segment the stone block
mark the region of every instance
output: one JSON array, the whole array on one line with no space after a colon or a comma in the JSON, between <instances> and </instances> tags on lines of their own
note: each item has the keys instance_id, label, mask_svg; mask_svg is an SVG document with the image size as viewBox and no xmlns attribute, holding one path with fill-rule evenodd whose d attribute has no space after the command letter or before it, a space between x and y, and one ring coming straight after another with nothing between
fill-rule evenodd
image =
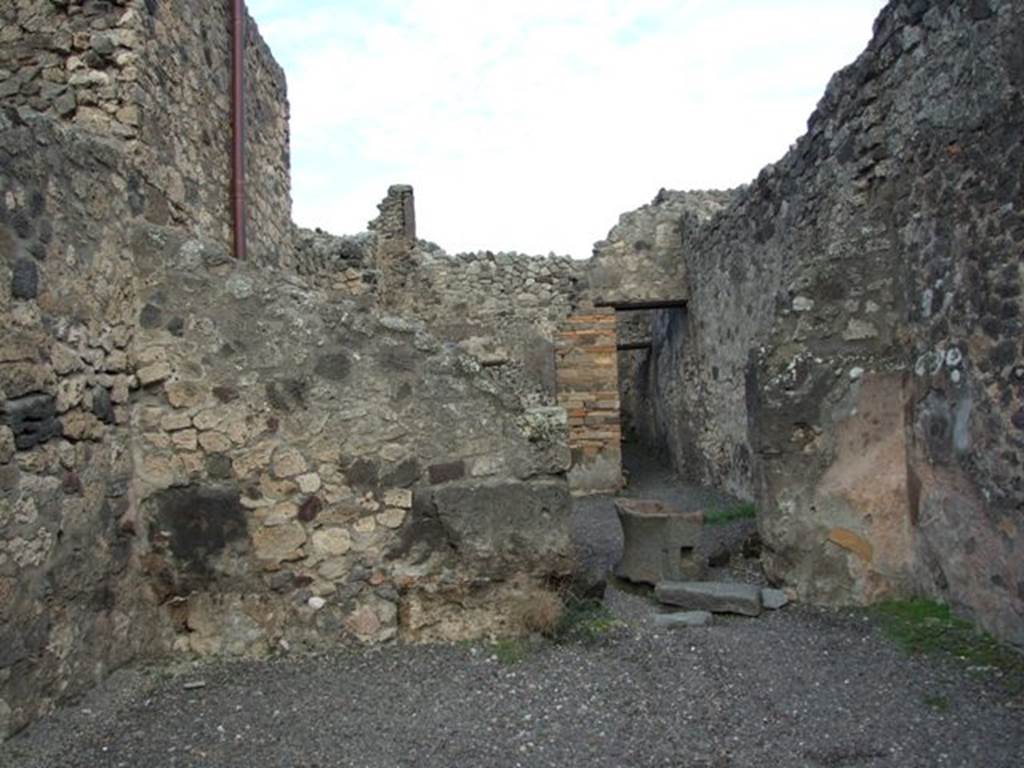
<instances>
[{"instance_id":1,"label":"stone block","mask_svg":"<svg viewBox=\"0 0 1024 768\"><path fill-rule=\"evenodd\" d=\"M633 582L654 585L660 582L698 578L703 574L704 562L694 553L703 524L703 512L686 513L666 503L653 500L619 499L614 504L622 527L624 540L623 555L615 570L616 575Z\"/></svg>"},{"instance_id":2,"label":"stone block","mask_svg":"<svg viewBox=\"0 0 1024 768\"><path fill-rule=\"evenodd\" d=\"M571 547L569 536L569 521L571 513L571 499L565 482L551 481L527 482L507 481L490 483L474 482L448 485L434 490L432 494L432 514L440 524L446 538L462 558L483 563L490 569L522 571L566 566Z\"/></svg>"},{"instance_id":3,"label":"stone block","mask_svg":"<svg viewBox=\"0 0 1024 768\"><path fill-rule=\"evenodd\" d=\"M439 484L462 479L465 475L465 464L461 461L431 465L428 469L428 474L431 484Z\"/></svg>"},{"instance_id":4,"label":"stone block","mask_svg":"<svg viewBox=\"0 0 1024 768\"><path fill-rule=\"evenodd\" d=\"M789 603L789 598L784 590L769 588L761 588L761 600L764 608L770 610L777 610L783 607Z\"/></svg>"},{"instance_id":5,"label":"stone block","mask_svg":"<svg viewBox=\"0 0 1024 768\"><path fill-rule=\"evenodd\" d=\"M702 582L678 582L667 581L656 584L655 595L660 602L690 610L701 610L716 613L732 613L750 616L759 616L762 609L760 588L753 585L734 583Z\"/></svg>"}]
</instances>

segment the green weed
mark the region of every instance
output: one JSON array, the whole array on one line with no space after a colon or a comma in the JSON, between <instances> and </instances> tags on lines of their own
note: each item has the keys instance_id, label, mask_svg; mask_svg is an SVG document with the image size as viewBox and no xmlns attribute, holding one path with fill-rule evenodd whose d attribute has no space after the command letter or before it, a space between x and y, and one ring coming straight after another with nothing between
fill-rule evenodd
<instances>
[{"instance_id":1,"label":"green weed","mask_svg":"<svg viewBox=\"0 0 1024 768\"><path fill-rule=\"evenodd\" d=\"M558 624L552 638L556 642L581 642L587 644L596 643L617 628L624 626L623 622L615 618L605 604L599 600L570 598L566 603Z\"/></svg>"},{"instance_id":2,"label":"green weed","mask_svg":"<svg viewBox=\"0 0 1024 768\"><path fill-rule=\"evenodd\" d=\"M507 666L515 665L524 661L529 654L530 648L529 644L525 639L519 638L506 638L494 642L491 647L494 655L498 662Z\"/></svg>"},{"instance_id":3,"label":"green weed","mask_svg":"<svg viewBox=\"0 0 1024 768\"><path fill-rule=\"evenodd\" d=\"M751 502L743 502L730 507L711 511L705 514L704 521L705 525L721 525L739 520L756 519L756 506Z\"/></svg>"},{"instance_id":4,"label":"green weed","mask_svg":"<svg viewBox=\"0 0 1024 768\"><path fill-rule=\"evenodd\" d=\"M881 602L871 609L879 619L885 634L907 652L914 654L945 654L955 656L972 666L996 669L1004 673L1013 688L1024 685L1024 656L1004 645L987 633L976 628L971 622L953 615L948 605L922 599Z\"/></svg>"}]
</instances>

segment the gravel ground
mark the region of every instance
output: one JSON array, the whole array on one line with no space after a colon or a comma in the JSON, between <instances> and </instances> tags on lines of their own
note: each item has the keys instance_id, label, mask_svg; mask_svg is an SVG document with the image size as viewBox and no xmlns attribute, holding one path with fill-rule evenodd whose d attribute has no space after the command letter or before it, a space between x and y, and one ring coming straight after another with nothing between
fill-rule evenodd
<instances>
[{"instance_id":1,"label":"gravel ground","mask_svg":"<svg viewBox=\"0 0 1024 768\"><path fill-rule=\"evenodd\" d=\"M718 617L711 627L665 632L652 625L655 608L643 594L610 589L607 602L620 624L593 643L532 641L512 647L477 644L344 650L329 655L250 662L135 668L120 671L79 702L65 708L0 747L3 768L232 767L327 768L337 766L631 766L757 766L976 766L1018 768L1024 764L1024 712L994 671L967 668L955 659L909 657L888 642L863 611L828 612L794 604L756 619ZM574 528L593 557L614 559L620 536L608 498L581 503ZM673 486L687 504L704 504L710 497L703 492L686 493ZM186 690L186 682L204 680L202 689ZM659 490L635 482L634 492Z\"/></svg>"}]
</instances>

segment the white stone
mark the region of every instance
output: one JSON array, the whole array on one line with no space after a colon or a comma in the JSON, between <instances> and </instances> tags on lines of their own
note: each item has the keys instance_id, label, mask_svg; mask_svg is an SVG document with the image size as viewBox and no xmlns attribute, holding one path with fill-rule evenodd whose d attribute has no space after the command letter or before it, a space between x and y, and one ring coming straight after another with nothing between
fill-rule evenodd
<instances>
[{"instance_id":1,"label":"white stone","mask_svg":"<svg viewBox=\"0 0 1024 768\"><path fill-rule=\"evenodd\" d=\"M322 482L319 474L314 472L302 474L295 478L301 492L308 494L316 493L321 488Z\"/></svg>"},{"instance_id":2,"label":"white stone","mask_svg":"<svg viewBox=\"0 0 1024 768\"><path fill-rule=\"evenodd\" d=\"M411 490L405 489L393 489L385 492L384 497L384 504L388 507L394 507L404 509L412 509L413 494Z\"/></svg>"},{"instance_id":3,"label":"white stone","mask_svg":"<svg viewBox=\"0 0 1024 768\"><path fill-rule=\"evenodd\" d=\"M342 528L330 528L317 531L313 535L313 547L316 552L330 556L344 555L352 549L352 542L350 534Z\"/></svg>"},{"instance_id":4,"label":"white stone","mask_svg":"<svg viewBox=\"0 0 1024 768\"><path fill-rule=\"evenodd\" d=\"M326 604L326 600L322 597L317 596L313 596L308 599L307 604L315 611L322 609Z\"/></svg>"}]
</instances>

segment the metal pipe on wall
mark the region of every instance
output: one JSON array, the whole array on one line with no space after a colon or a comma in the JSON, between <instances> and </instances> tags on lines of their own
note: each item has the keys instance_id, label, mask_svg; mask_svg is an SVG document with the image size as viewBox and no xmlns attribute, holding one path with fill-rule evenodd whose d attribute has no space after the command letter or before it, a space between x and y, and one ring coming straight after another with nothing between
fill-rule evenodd
<instances>
[{"instance_id":1,"label":"metal pipe on wall","mask_svg":"<svg viewBox=\"0 0 1024 768\"><path fill-rule=\"evenodd\" d=\"M245 145L245 88L244 65L245 29L245 7L244 0L230 0L232 8L232 189L232 207L234 254L236 259L244 260L246 255L246 230Z\"/></svg>"}]
</instances>

